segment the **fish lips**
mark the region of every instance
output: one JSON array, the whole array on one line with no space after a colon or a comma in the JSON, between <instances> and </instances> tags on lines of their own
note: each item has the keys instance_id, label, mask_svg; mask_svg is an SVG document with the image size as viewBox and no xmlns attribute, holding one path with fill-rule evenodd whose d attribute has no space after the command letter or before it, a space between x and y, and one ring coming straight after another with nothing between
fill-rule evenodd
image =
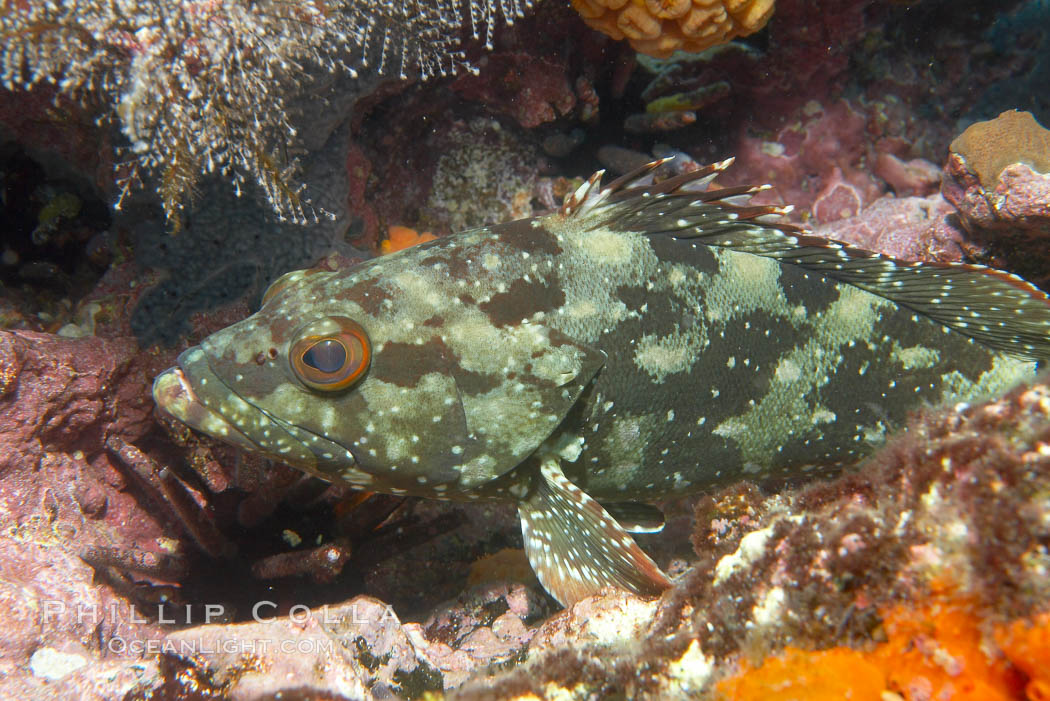
<instances>
[{"instance_id":1,"label":"fish lips","mask_svg":"<svg viewBox=\"0 0 1050 701\"><path fill-rule=\"evenodd\" d=\"M219 414L210 410L198 400L195 392L181 367L172 367L159 374L154 380L152 392L154 400L160 412L182 423L216 438L249 450L256 450L257 446L253 443L238 429Z\"/></svg>"},{"instance_id":2,"label":"fish lips","mask_svg":"<svg viewBox=\"0 0 1050 701\"><path fill-rule=\"evenodd\" d=\"M187 425L217 439L251 451L264 453L276 460L310 471L316 470L316 458L303 442L284 428L263 410L247 401L212 370L206 352L198 345L183 352L177 359L178 365L159 374L153 383L153 398L162 412Z\"/></svg>"}]
</instances>

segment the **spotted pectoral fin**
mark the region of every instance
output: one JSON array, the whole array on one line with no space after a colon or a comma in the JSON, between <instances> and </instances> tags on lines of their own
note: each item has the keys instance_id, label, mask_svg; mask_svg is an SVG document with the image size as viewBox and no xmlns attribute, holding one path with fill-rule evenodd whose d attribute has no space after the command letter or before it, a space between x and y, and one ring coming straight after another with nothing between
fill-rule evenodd
<instances>
[{"instance_id":1,"label":"spotted pectoral fin","mask_svg":"<svg viewBox=\"0 0 1050 701\"><path fill-rule=\"evenodd\" d=\"M601 504L612 517L627 531L631 533L658 533L663 530L665 523L664 514L660 509L652 505L636 502L626 502L606 503Z\"/></svg>"},{"instance_id":2,"label":"spotted pectoral fin","mask_svg":"<svg viewBox=\"0 0 1050 701\"><path fill-rule=\"evenodd\" d=\"M657 595L671 585L667 576L603 507L569 480L560 469L556 458L545 458L541 464L539 481L530 495L518 503L526 552L533 568L544 587L562 604L568 606L611 585L642 595Z\"/></svg>"}]
</instances>

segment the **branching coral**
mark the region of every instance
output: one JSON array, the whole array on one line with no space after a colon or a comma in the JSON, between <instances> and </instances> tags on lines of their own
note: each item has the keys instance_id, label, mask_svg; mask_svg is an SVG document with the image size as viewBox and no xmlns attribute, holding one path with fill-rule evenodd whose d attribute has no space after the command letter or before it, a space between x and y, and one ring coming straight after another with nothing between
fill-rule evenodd
<instances>
[{"instance_id":1,"label":"branching coral","mask_svg":"<svg viewBox=\"0 0 1050 701\"><path fill-rule=\"evenodd\" d=\"M296 184L297 162L287 146L297 140L288 112L290 100L306 83L309 70L350 71L365 65L381 73L418 71L423 78L449 73L466 64L457 42L464 26L491 45L492 26L500 15L510 22L531 5L533 0L299 0L95 0L78 2L8 0L0 5L0 77L7 89L31 89L43 83L54 83L59 93L93 106L108 103L100 118L115 115L130 143L127 165L120 176L121 199L144 174L154 175L167 216L176 221L201 174L217 170L230 179L239 193L249 179L257 182L278 215L301 223L317 216Z\"/></svg>"},{"instance_id":2,"label":"branching coral","mask_svg":"<svg viewBox=\"0 0 1050 701\"><path fill-rule=\"evenodd\" d=\"M572 4L590 26L617 39L627 38L637 51L664 59L677 50L697 52L755 32L763 28L773 12L775 0L572 0Z\"/></svg>"}]
</instances>

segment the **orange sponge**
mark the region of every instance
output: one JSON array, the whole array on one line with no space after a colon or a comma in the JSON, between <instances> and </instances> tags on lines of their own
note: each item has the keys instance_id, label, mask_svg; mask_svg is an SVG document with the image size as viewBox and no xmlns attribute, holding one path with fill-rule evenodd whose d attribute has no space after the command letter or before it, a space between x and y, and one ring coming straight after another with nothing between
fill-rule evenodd
<instances>
[{"instance_id":1,"label":"orange sponge","mask_svg":"<svg viewBox=\"0 0 1050 701\"><path fill-rule=\"evenodd\" d=\"M537 581L524 550L507 548L492 554L482 557L471 565L468 577L468 586L474 586L484 582L505 580L532 584Z\"/></svg>"},{"instance_id":2,"label":"orange sponge","mask_svg":"<svg viewBox=\"0 0 1050 701\"><path fill-rule=\"evenodd\" d=\"M786 701L808 699L851 699L861 701L899 698L909 701L929 699L968 701L1050 701L1050 613L996 627L994 634L997 649L983 632L987 627L974 602L965 597L938 593L923 604L903 604L882 612L886 641L867 651L840 647L812 652L790 647L755 668L744 661L739 672L720 681L715 689L726 701Z\"/></svg>"},{"instance_id":3,"label":"orange sponge","mask_svg":"<svg viewBox=\"0 0 1050 701\"><path fill-rule=\"evenodd\" d=\"M837 648L814 652L788 647L781 655L765 660L761 667L754 669L745 663L739 674L719 682L717 689L724 699L735 701L841 701L845 699L852 701L881 701L886 687L883 672L878 666L866 660L864 653L846 648Z\"/></svg>"},{"instance_id":4,"label":"orange sponge","mask_svg":"<svg viewBox=\"0 0 1050 701\"><path fill-rule=\"evenodd\" d=\"M435 240L436 236L428 232L418 233L412 228L396 225L388 226L388 237L380 242L380 254L384 255L398 251L423 242Z\"/></svg>"},{"instance_id":5,"label":"orange sponge","mask_svg":"<svg viewBox=\"0 0 1050 701\"><path fill-rule=\"evenodd\" d=\"M973 603L964 597L936 597L924 607L902 605L884 613L884 627L888 640L867 657L885 669L888 686L906 699L935 698L950 698L960 701L1005 701L1016 698L1017 678L1005 659L986 650L981 629L981 619L977 614Z\"/></svg>"},{"instance_id":6,"label":"orange sponge","mask_svg":"<svg viewBox=\"0 0 1050 701\"><path fill-rule=\"evenodd\" d=\"M774 10L774 0L572 0L573 5L588 25L616 39L627 38L637 51L659 58L666 58L677 50L697 52L758 31L766 24Z\"/></svg>"},{"instance_id":7,"label":"orange sponge","mask_svg":"<svg viewBox=\"0 0 1050 701\"><path fill-rule=\"evenodd\" d=\"M1019 620L997 628L995 632L996 642L1008 659L1028 677L1025 693L1028 701L1050 701L1050 612L1036 616L1031 620Z\"/></svg>"}]
</instances>

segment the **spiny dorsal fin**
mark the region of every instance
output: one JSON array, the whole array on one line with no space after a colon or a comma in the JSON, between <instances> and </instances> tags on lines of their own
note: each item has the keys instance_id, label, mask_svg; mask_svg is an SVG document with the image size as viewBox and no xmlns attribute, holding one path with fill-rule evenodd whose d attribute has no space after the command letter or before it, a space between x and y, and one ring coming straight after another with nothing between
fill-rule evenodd
<instances>
[{"instance_id":1,"label":"spiny dorsal fin","mask_svg":"<svg viewBox=\"0 0 1050 701\"><path fill-rule=\"evenodd\" d=\"M579 208L575 216L595 218L594 226L688 239L705 244L772 258L863 289L885 298L997 350L1035 359L1050 359L1050 296L1017 276L980 265L955 263L909 263L811 235L806 229L769 219L787 213L788 207L739 205L738 201L765 188L743 187L698 191L691 188L727 167L731 159L673 178L653 186L631 184L653 168L635 172L633 181L621 178L593 198L593 206Z\"/></svg>"},{"instance_id":2,"label":"spiny dorsal fin","mask_svg":"<svg viewBox=\"0 0 1050 701\"><path fill-rule=\"evenodd\" d=\"M544 587L563 605L568 606L611 585L642 595L656 595L671 585L662 571L603 507L569 480L559 467L557 458L549 457L541 462L539 483L530 496L518 503L526 551L530 563Z\"/></svg>"}]
</instances>

